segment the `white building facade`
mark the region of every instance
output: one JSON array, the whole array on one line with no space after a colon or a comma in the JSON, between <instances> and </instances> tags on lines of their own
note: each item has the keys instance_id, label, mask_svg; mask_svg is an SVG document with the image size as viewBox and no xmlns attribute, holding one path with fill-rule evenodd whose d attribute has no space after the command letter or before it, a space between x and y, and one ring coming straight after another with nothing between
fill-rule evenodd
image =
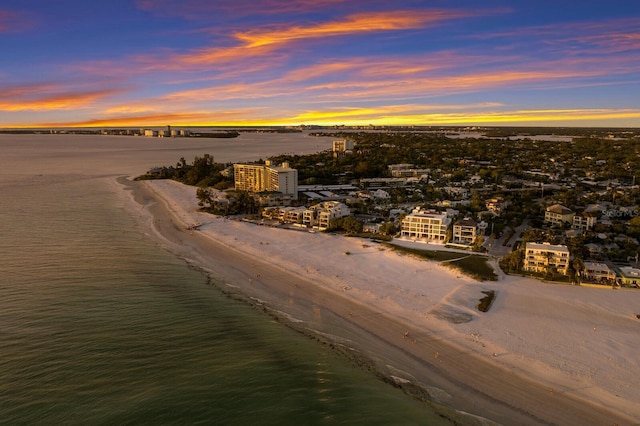
<instances>
[{"instance_id":1,"label":"white building facade","mask_svg":"<svg viewBox=\"0 0 640 426\"><path fill-rule=\"evenodd\" d=\"M302 223L308 227L321 230L325 230L329 227L331 219L343 217L350 215L350 209L346 204L336 201L325 201L310 207L303 212Z\"/></svg>"},{"instance_id":2,"label":"white building facade","mask_svg":"<svg viewBox=\"0 0 640 426\"><path fill-rule=\"evenodd\" d=\"M523 267L525 271L540 273L555 272L559 273L563 275L568 275L569 262L570 258L570 253L566 245L554 245L547 243L526 243L524 263Z\"/></svg>"},{"instance_id":3,"label":"white building facade","mask_svg":"<svg viewBox=\"0 0 640 426\"><path fill-rule=\"evenodd\" d=\"M416 208L402 220L401 229L401 238L430 243L436 243L443 244L447 242L447 233L452 220L444 213Z\"/></svg>"}]
</instances>

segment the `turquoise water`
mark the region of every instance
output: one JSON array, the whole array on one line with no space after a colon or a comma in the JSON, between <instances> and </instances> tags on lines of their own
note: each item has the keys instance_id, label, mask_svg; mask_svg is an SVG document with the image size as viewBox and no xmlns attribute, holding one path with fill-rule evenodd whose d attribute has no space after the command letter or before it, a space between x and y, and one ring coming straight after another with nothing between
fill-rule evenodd
<instances>
[{"instance_id":1,"label":"turquoise water","mask_svg":"<svg viewBox=\"0 0 640 426\"><path fill-rule=\"evenodd\" d=\"M73 174L73 162L66 163L70 173L34 174L14 164L23 174L0 175L0 424L431 424L443 424L429 409L334 354L328 348L272 320L267 314L224 296L205 277L146 238L122 206L122 201L102 179L86 174ZM86 162L79 147L78 161Z\"/></svg>"}]
</instances>

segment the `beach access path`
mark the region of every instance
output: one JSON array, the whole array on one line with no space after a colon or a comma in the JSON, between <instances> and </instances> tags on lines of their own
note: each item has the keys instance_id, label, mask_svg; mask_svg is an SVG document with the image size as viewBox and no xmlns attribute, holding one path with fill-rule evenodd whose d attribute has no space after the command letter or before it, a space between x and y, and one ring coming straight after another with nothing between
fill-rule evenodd
<instances>
[{"instance_id":1,"label":"beach access path","mask_svg":"<svg viewBox=\"0 0 640 426\"><path fill-rule=\"evenodd\" d=\"M435 402L502 424L622 425L635 423L635 413L618 409L610 395L598 389L579 389L564 378L546 374L532 375L529 370L500 362L490 341L483 341L480 350L468 344L469 338L461 339L447 320L458 315L476 317L473 305L487 284L475 282L441 265L404 256L375 244L364 244L358 240L318 233L313 234L262 227L198 212L194 189L172 181L129 182L137 203L133 207L146 222L146 230L166 249L207 273L223 291L262 308L299 330L371 361L372 365L363 363L399 385L410 383L427 390ZM416 287L401 287L398 282L418 282ZM289 254L304 251L304 262ZM628 408L623 399L621 407Z\"/></svg>"}]
</instances>

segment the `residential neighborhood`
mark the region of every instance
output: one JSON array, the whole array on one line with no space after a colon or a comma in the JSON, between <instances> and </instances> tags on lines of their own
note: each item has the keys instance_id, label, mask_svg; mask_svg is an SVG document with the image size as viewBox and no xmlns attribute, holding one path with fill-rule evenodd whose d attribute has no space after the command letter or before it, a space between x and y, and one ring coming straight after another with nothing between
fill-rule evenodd
<instances>
[{"instance_id":1,"label":"residential neighborhood","mask_svg":"<svg viewBox=\"0 0 640 426\"><path fill-rule=\"evenodd\" d=\"M209 176L206 187L225 190L225 197L213 197L205 190L199 191L204 207L274 226L286 226L299 230L338 232L383 239L391 238L438 245L444 249L463 249L498 259L503 272L531 275L545 280L579 284L636 287L640 284L640 245L639 190L635 174L640 168L640 140L634 130L590 134L584 129L559 141L553 136L514 134L505 130L476 128L441 131L360 131L328 133L337 138L323 152L302 156L280 156L256 163L227 165L212 182Z\"/></svg>"}]
</instances>

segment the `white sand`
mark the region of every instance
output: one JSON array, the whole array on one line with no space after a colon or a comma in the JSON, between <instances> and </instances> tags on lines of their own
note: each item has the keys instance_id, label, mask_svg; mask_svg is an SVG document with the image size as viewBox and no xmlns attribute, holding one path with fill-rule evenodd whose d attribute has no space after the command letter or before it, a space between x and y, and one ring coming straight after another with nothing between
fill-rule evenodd
<instances>
[{"instance_id":1,"label":"white sand","mask_svg":"<svg viewBox=\"0 0 640 426\"><path fill-rule=\"evenodd\" d=\"M319 233L278 229L222 218L199 212L194 188L171 181L146 181L145 185L165 200L169 208L180 218L185 229L195 224L202 224L196 232L257 259L263 259L295 275L303 276L315 284L400 321L412 330L411 339L419 335L419 330L425 330L471 354L508 371L540 383L553 394L589 401L596 406L606 407L627 417L630 423L640 417L640 364L638 351L640 344L640 291L599 289L543 283L532 279L508 276L496 282L479 282L436 263L401 255L369 241ZM475 308L484 290L495 290L498 296L489 312L481 313ZM450 320L465 317L471 320L457 325Z\"/></svg>"}]
</instances>

